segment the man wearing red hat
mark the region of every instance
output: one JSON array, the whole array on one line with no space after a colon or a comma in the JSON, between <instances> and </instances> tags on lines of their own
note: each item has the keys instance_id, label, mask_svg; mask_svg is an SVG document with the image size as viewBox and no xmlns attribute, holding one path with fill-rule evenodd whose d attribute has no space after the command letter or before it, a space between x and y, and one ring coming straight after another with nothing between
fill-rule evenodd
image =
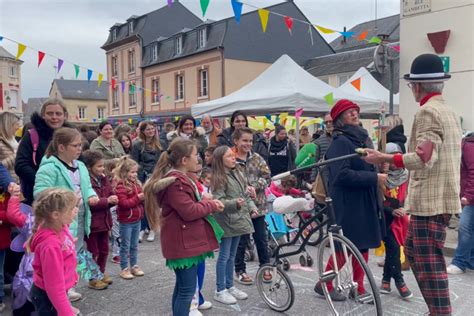
<instances>
[{"instance_id":1,"label":"man wearing red hat","mask_svg":"<svg viewBox=\"0 0 474 316\"><path fill-rule=\"evenodd\" d=\"M408 153L391 155L367 149L368 156L364 160L374 164L385 162L392 162L411 171L408 195L405 208L411 217L405 248L407 256L431 315L450 315L452 311L449 294L448 280L443 252L447 226L452 215L459 213L461 208L459 195L460 185L461 146L462 132L458 117L442 97L443 82L452 76L444 72L441 59L436 55L424 54L416 57L412 64L410 74L406 74L404 77L412 91L415 100L420 103L420 107L414 119Z\"/></svg>"}]
</instances>

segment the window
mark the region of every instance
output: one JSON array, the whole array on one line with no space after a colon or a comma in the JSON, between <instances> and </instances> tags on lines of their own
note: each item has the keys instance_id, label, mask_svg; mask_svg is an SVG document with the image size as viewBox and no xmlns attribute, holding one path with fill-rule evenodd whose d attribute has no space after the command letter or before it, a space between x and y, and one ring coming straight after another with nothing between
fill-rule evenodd
<instances>
[{"instance_id":1,"label":"window","mask_svg":"<svg viewBox=\"0 0 474 316\"><path fill-rule=\"evenodd\" d=\"M340 86L350 79L351 75L349 74L341 74L343 75L338 75L338 85Z\"/></svg>"},{"instance_id":2,"label":"window","mask_svg":"<svg viewBox=\"0 0 474 316\"><path fill-rule=\"evenodd\" d=\"M130 85L129 88L129 108L136 107L136 98L135 87L132 85Z\"/></svg>"},{"instance_id":3,"label":"window","mask_svg":"<svg viewBox=\"0 0 474 316\"><path fill-rule=\"evenodd\" d=\"M182 36L178 36L175 41L175 55L180 55L182 52L182 43L183 41Z\"/></svg>"},{"instance_id":4,"label":"window","mask_svg":"<svg viewBox=\"0 0 474 316\"><path fill-rule=\"evenodd\" d=\"M198 31L198 40L199 48L202 48L206 46L207 40L207 29L205 28L203 28Z\"/></svg>"},{"instance_id":5,"label":"window","mask_svg":"<svg viewBox=\"0 0 474 316\"><path fill-rule=\"evenodd\" d=\"M115 87L115 89L113 89L113 93L112 108L114 109L118 109L119 107L119 92L118 87Z\"/></svg>"},{"instance_id":6,"label":"window","mask_svg":"<svg viewBox=\"0 0 474 316\"><path fill-rule=\"evenodd\" d=\"M12 77L16 78L17 76L17 69L16 65L10 65L9 68L9 76Z\"/></svg>"},{"instance_id":7,"label":"window","mask_svg":"<svg viewBox=\"0 0 474 316\"><path fill-rule=\"evenodd\" d=\"M128 53L128 59L129 73L134 73L135 71L135 52L134 50L130 50Z\"/></svg>"},{"instance_id":8,"label":"window","mask_svg":"<svg viewBox=\"0 0 474 316\"><path fill-rule=\"evenodd\" d=\"M177 75L176 76L176 101L183 101L184 99L184 75L179 74Z\"/></svg>"},{"instance_id":9,"label":"window","mask_svg":"<svg viewBox=\"0 0 474 316\"><path fill-rule=\"evenodd\" d=\"M82 106L79 106L78 109L78 116L79 120L85 120L86 118L86 107Z\"/></svg>"},{"instance_id":10,"label":"window","mask_svg":"<svg viewBox=\"0 0 474 316\"><path fill-rule=\"evenodd\" d=\"M160 91L159 86L159 80L157 79L153 79L152 82L152 103L159 103L160 101L159 95Z\"/></svg>"},{"instance_id":11,"label":"window","mask_svg":"<svg viewBox=\"0 0 474 316\"><path fill-rule=\"evenodd\" d=\"M158 56L158 44L154 44L152 48L152 60L154 60L152 61L157 60Z\"/></svg>"},{"instance_id":12,"label":"window","mask_svg":"<svg viewBox=\"0 0 474 316\"><path fill-rule=\"evenodd\" d=\"M114 28L112 31L112 41L115 41L117 38L117 29Z\"/></svg>"},{"instance_id":13,"label":"window","mask_svg":"<svg viewBox=\"0 0 474 316\"><path fill-rule=\"evenodd\" d=\"M203 69L199 70L199 97L208 97L208 92L209 88L208 83L208 69Z\"/></svg>"},{"instance_id":14,"label":"window","mask_svg":"<svg viewBox=\"0 0 474 316\"><path fill-rule=\"evenodd\" d=\"M133 20L129 22L128 27L129 34L132 34L134 31L134 22Z\"/></svg>"},{"instance_id":15,"label":"window","mask_svg":"<svg viewBox=\"0 0 474 316\"><path fill-rule=\"evenodd\" d=\"M117 76L118 74L118 58L117 56L113 56L112 59L112 76Z\"/></svg>"},{"instance_id":16,"label":"window","mask_svg":"<svg viewBox=\"0 0 474 316\"><path fill-rule=\"evenodd\" d=\"M97 119L100 120L101 120L105 118L105 108L101 107L98 107L97 110Z\"/></svg>"}]
</instances>

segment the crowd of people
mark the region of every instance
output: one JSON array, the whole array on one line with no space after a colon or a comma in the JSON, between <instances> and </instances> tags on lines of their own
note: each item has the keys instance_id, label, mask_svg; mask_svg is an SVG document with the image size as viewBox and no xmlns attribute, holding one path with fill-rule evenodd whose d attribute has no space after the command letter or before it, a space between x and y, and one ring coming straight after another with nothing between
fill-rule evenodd
<instances>
[{"instance_id":1,"label":"crowd of people","mask_svg":"<svg viewBox=\"0 0 474 316\"><path fill-rule=\"evenodd\" d=\"M34 113L19 142L14 138L21 122L17 115L7 112L0 113L0 311L4 309L4 279L32 278L31 287L13 286L13 314L28 315L35 310L42 315L76 315L80 311L70 304L83 296L74 289L79 279L85 281L91 289L105 290L114 280L107 270L108 259L121 267L119 277L129 280L146 275L139 265L139 242L153 242L158 231L166 266L177 275L171 305L173 315L197 315L213 306L201 293L205 277L205 260L212 257L218 248L214 301L230 305L249 296L233 284L251 285L255 281L246 271L245 252L252 235L260 266L270 262L265 216L269 210L268 195L300 195L305 182L294 179L272 182L272 176L295 168L298 150L284 125L276 125L273 131L255 131L249 128L246 114L237 110L230 118L230 127L223 128L207 114L199 121L189 115L182 116L177 124L167 123L159 129L153 121L140 121L134 130L128 125L113 126L109 121L101 122L96 132L84 126L77 129L67 122L67 110L61 99L49 99L43 104L39 113ZM392 278L401 297L408 300L413 295L403 277L401 256L403 247L431 315L449 315L451 311L446 273L459 274L474 268L473 220L474 186L473 135L465 136L461 147L462 134L459 121L441 96L443 81L450 78L438 68L441 62L436 55L422 55L413 61L411 73L405 76L416 100L422 106L416 114L408 150L402 122L398 115L387 118L386 142L377 145L383 152L377 151L360 121L360 106L349 100L339 100L324 117L324 129L310 136L308 128L301 128L300 141L302 146L310 146L315 161L334 158L353 153L356 148L365 148L368 157L341 161L331 164L319 175L316 169L303 179L311 183L323 176L334 203L337 223L368 261L369 251L384 243L386 251L380 293L390 293ZM460 212L462 203L464 209L461 216L458 249L451 265L446 267L442 253L446 226L451 216ZM363 270L354 266L354 277L360 295L364 295ZM348 299L328 284L329 293L334 301ZM273 276L268 270L263 276L263 282L272 282ZM314 291L323 296L321 283L317 282ZM344 264L343 255L335 254L340 266ZM328 261L326 270L333 269L333 261Z\"/></svg>"}]
</instances>

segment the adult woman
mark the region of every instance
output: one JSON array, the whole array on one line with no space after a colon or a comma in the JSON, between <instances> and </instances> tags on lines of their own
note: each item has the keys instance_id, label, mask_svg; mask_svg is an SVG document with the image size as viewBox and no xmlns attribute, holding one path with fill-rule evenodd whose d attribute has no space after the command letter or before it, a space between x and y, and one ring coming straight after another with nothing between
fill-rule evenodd
<instances>
[{"instance_id":1,"label":"adult woman","mask_svg":"<svg viewBox=\"0 0 474 316\"><path fill-rule=\"evenodd\" d=\"M171 143L175 138L179 137L185 139L190 139L196 142L197 148L198 148L198 152L202 159L204 159L204 152L208 145L205 135L205 130L201 127L196 127L196 122L194 118L190 115L183 115L179 121L178 125L178 129L167 134L167 138Z\"/></svg>"},{"instance_id":2,"label":"adult woman","mask_svg":"<svg viewBox=\"0 0 474 316\"><path fill-rule=\"evenodd\" d=\"M138 138L133 145L131 153L131 157L139 164L138 178L143 184L153 174L153 170L159 159L162 151L161 145L157 134L155 125L150 121L142 121L139 128ZM142 220L141 224L141 228L139 236L139 240L142 240L146 229L149 229L146 215ZM152 242L155 238L155 232L150 229L147 241Z\"/></svg>"},{"instance_id":3,"label":"adult woman","mask_svg":"<svg viewBox=\"0 0 474 316\"><path fill-rule=\"evenodd\" d=\"M92 141L90 148L91 149L100 151L104 155L104 159L107 161L115 158L119 158L125 155L123 148L119 141L114 138L114 131L111 123L105 121L100 123L99 127L99 131L100 135Z\"/></svg>"},{"instance_id":4,"label":"adult woman","mask_svg":"<svg viewBox=\"0 0 474 316\"><path fill-rule=\"evenodd\" d=\"M272 176L281 173L291 170L295 168L294 162L296 157L296 149L294 143L288 139L287 133L285 127L281 125L277 125L275 128L275 134L270 140L268 161Z\"/></svg>"},{"instance_id":5,"label":"adult woman","mask_svg":"<svg viewBox=\"0 0 474 316\"><path fill-rule=\"evenodd\" d=\"M18 147L18 143L15 138L15 134L17 130L20 126L20 118L14 114L10 112L2 112L0 115L0 161L7 169L12 177L14 178L15 182L19 183L18 176L15 174L14 169L15 158Z\"/></svg>"},{"instance_id":6,"label":"adult woman","mask_svg":"<svg viewBox=\"0 0 474 316\"><path fill-rule=\"evenodd\" d=\"M384 183L387 178L387 174L378 174L373 166L360 159L342 160L328 165L329 194L332 198L336 217L337 224L342 227L344 235L352 241L361 252L365 260L368 261L368 249L378 247L382 239L381 224L379 220L381 213L377 195L378 183ZM335 104L331 111L331 116L334 122L333 140L326 154L326 158L330 159L353 153L355 149L369 147L370 141L367 131L360 126L359 113L360 109L358 105L348 100L342 99ZM364 276L362 269L354 269L354 279L359 285L358 290L360 295L364 292L363 280ZM337 291L331 291L332 300L341 300L346 298ZM319 295L323 293L319 283L314 289ZM339 266L345 262L338 262Z\"/></svg>"},{"instance_id":7,"label":"adult woman","mask_svg":"<svg viewBox=\"0 0 474 316\"><path fill-rule=\"evenodd\" d=\"M130 134L128 133L123 132L119 134L118 134L116 138L121 144L125 154L130 154L132 150L132 138Z\"/></svg>"},{"instance_id":8,"label":"adult woman","mask_svg":"<svg viewBox=\"0 0 474 316\"><path fill-rule=\"evenodd\" d=\"M22 192L25 198L24 203L31 205L33 201L33 190L36 173L39 168L42 159L48 146L52 139L54 131L64 126L66 127L71 126L66 122L68 114L67 109L62 100L53 98L46 100L43 104L39 113L35 112L31 117L31 122L34 128L26 132L21 141L18 148L15 164L15 171L19 178L22 186Z\"/></svg>"},{"instance_id":9,"label":"adult woman","mask_svg":"<svg viewBox=\"0 0 474 316\"><path fill-rule=\"evenodd\" d=\"M233 147L234 145L232 135L236 129L243 127L248 127L248 121L247 117L243 112L239 111L235 111L232 115L230 120L231 124L231 127L222 130L221 134L217 135L217 145L220 146L225 145L229 147ZM259 133L254 133L253 140L253 151L257 153L261 156L268 162L268 154L267 143L263 134Z\"/></svg>"}]
</instances>

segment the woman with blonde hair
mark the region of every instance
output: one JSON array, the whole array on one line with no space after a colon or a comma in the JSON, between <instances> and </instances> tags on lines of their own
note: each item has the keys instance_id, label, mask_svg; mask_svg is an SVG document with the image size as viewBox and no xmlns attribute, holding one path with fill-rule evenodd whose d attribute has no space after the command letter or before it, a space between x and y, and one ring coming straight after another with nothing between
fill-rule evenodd
<instances>
[{"instance_id":1,"label":"woman with blonde hair","mask_svg":"<svg viewBox=\"0 0 474 316\"><path fill-rule=\"evenodd\" d=\"M18 143L15 138L16 131L20 128L21 122L20 118L16 114L9 112L2 112L0 115L0 161L9 172L12 177L14 178L15 182L19 183L18 177L15 173L14 166L16 154L18 147Z\"/></svg>"}]
</instances>

